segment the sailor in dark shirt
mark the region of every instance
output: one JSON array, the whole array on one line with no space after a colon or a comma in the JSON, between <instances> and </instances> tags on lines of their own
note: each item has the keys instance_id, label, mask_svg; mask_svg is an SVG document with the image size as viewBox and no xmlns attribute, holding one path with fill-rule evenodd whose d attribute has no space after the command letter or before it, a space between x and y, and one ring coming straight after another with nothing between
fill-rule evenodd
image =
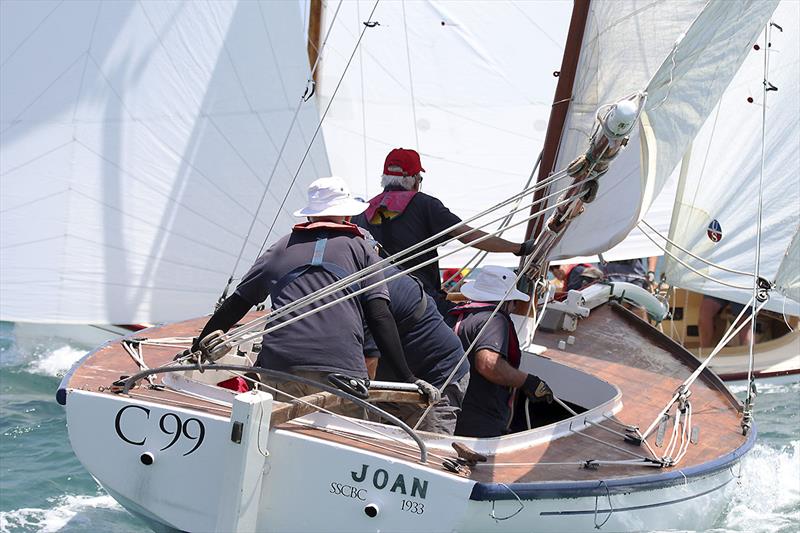
<instances>
[{"instance_id":1,"label":"sailor in dark shirt","mask_svg":"<svg viewBox=\"0 0 800 533\"><path fill-rule=\"evenodd\" d=\"M552 392L545 382L535 376L518 370L521 353L515 329L507 309L512 300L528 301L530 297L513 287L515 276L512 270L503 267L487 266L482 269L475 281L462 286L462 293L472 301L450 310L449 316L465 350L478 338L477 342L469 354L471 378L456 428L456 435L484 438L501 436L506 433L512 415L511 402L514 389L519 389L533 401L552 401ZM490 319L493 310L499 301L505 302L497 313Z\"/></svg>"},{"instance_id":2,"label":"sailor in dark shirt","mask_svg":"<svg viewBox=\"0 0 800 533\"><path fill-rule=\"evenodd\" d=\"M433 299L423 291L421 283L410 275L402 275L387 282L390 296L389 307L395 319L408 365L414 374L434 386L441 389L450 374L455 370L452 380L442 391L442 398L426 416L418 428L420 430L452 435L456 426L456 422L469 381L469 364L463 357L464 352L460 341L438 312ZM418 407L407 404L381 404L380 406L401 419L412 427L417 423L422 412ZM381 362L377 367L377 379L384 381L396 381L392 367ZM370 358L377 358L381 355L366 329L365 355ZM387 279L400 272L395 266L383 272Z\"/></svg>"},{"instance_id":3,"label":"sailor in dark shirt","mask_svg":"<svg viewBox=\"0 0 800 533\"><path fill-rule=\"evenodd\" d=\"M318 179L309 186L309 205L293 214L308 217L309 222L296 225L290 234L280 239L258 259L236 288L209 320L200 335L200 339L217 330L227 331L253 307L270 296L273 309L277 309L378 262L380 258L364 239L361 230L348 222L348 218L363 211L368 205L352 198L344 181L340 177ZM381 284L356 297L340 303L264 336L256 366L290 373L325 383L330 373L342 373L359 378L367 378L363 346L363 319L369 324L377 345L400 380L417 383L423 393L438 402L438 389L416 378L408 368L394 321L388 307L389 295L386 285ZM347 288L318 300L277 320L273 325L323 305L348 293L383 280L383 273L377 273ZM299 383L280 384L276 387L293 396L303 396L319 390Z\"/></svg>"},{"instance_id":4,"label":"sailor in dark shirt","mask_svg":"<svg viewBox=\"0 0 800 533\"><path fill-rule=\"evenodd\" d=\"M450 211L438 198L420 192L423 168L418 154L415 150L399 148L392 150L386 158L381 183L384 191L368 201L370 205L364 214L353 218L354 223L366 229L378 240L389 255L395 254L452 227L449 232L424 247L432 249L416 258L401 264L401 268L408 268L438 257L435 247L452 237L457 237L461 242L468 244L486 235L483 231L473 229L466 224L459 224L462 220ZM434 297L441 309L446 309L445 295L442 291L438 260L415 271L414 275L420 279L427 293ZM475 248L491 252L513 253L517 255L528 255L533 249L533 240L521 244L508 241L499 237L493 236L474 244Z\"/></svg>"}]
</instances>

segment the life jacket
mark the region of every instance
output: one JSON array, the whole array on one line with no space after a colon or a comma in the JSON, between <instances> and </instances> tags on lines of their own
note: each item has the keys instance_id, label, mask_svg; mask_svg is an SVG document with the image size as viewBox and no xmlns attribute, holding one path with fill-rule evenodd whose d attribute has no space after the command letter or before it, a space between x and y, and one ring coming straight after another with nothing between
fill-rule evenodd
<instances>
[{"instance_id":1,"label":"life jacket","mask_svg":"<svg viewBox=\"0 0 800 533\"><path fill-rule=\"evenodd\" d=\"M335 232L349 234L363 238L363 234L358 226L347 222L337 223L326 221L315 221L295 225L292 230L297 232L308 231L314 231L318 232L317 238L313 254L309 262L294 268L276 281L270 292L274 299L279 296L285 287L310 270L316 268L320 268L330 273L336 280L340 280L352 274L336 263L324 261L324 254L330 232ZM343 289L348 294L358 289L358 281Z\"/></svg>"},{"instance_id":2,"label":"life jacket","mask_svg":"<svg viewBox=\"0 0 800 533\"><path fill-rule=\"evenodd\" d=\"M417 192L414 190L409 191L405 190L388 190L381 193L369 200L369 206L365 213L365 217L368 222L376 225L395 218L403 213Z\"/></svg>"},{"instance_id":3,"label":"life jacket","mask_svg":"<svg viewBox=\"0 0 800 533\"><path fill-rule=\"evenodd\" d=\"M513 322L509 314L499 309L497 313L503 315L506 319L508 330L508 363L515 368L519 368L521 360L521 351L519 342ZM485 311L493 311L496 305L479 302L470 302L468 303L459 305L449 311L449 314L458 317L453 329L456 335L459 335L461 324L465 316L478 312Z\"/></svg>"},{"instance_id":4,"label":"life jacket","mask_svg":"<svg viewBox=\"0 0 800 533\"><path fill-rule=\"evenodd\" d=\"M565 272L564 284L565 288L569 280L570 275L572 272L576 267L581 266L585 268L587 268L591 267L591 265L587 263L581 263L577 264L571 264Z\"/></svg>"}]
</instances>

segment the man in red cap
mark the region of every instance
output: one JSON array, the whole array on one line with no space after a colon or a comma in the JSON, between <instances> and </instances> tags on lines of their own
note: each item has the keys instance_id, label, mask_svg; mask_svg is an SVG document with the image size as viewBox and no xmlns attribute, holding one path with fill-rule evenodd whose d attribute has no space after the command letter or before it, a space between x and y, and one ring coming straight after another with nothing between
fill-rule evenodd
<instances>
[{"instance_id":1,"label":"man in red cap","mask_svg":"<svg viewBox=\"0 0 800 533\"><path fill-rule=\"evenodd\" d=\"M425 171L416 150L397 148L390 151L386 158L381 183L384 191L368 201L370 205L365 213L353 218L353 222L369 231L389 255L397 253L449 228L449 232L433 245L439 245L450 237L456 237L467 245L487 234L461 223L461 219L450 211L439 199L419 191L423 178L420 173ZM441 310L447 309L445 295L442 291L438 260L415 271L414 275L421 281L426 292L436 300ZM518 255L528 255L533 249L533 240L521 244L508 241L495 235L472 245L476 248L490 252L511 253ZM438 257L436 250L432 248L429 252L403 263L401 267L408 268Z\"/></svg>"}]
</instances>

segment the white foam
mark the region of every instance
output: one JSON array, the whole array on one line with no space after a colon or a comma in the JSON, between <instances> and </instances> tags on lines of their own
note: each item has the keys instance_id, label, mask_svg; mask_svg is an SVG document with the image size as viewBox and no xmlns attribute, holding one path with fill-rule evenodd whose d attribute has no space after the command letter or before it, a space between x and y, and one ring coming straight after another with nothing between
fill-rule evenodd
<instances>
[{"instance_id":1,"label":"white foam","mask_svg":"<svg viewBox=\"0 0 800 533\"><path fill-rule=\"evenodd\" d=\"M86 354L85 350L78 349L68 346L63 346L59 348L41 355L35 360L31 362L28 368L30 372L43 375L60 377L65 373L82 357Z\"/></svg>"},{"instance_id":2,"label":"white foam","mask_svg":"<svg viewBox=\"0 0 800 533\"><path fill-rule=\"evenodd\" d=\"M758 443L742 462L741 476L724 517L723 528L728 531L771 532L787 528L792 529L800 522L800 441L794 441L779 450Z\"/></svg>"},{"instance_id":3,"label":"white foam","mask_svg":"<svg viewBox=\"0 0 800 533\"><path fill-rule=\"evenodd\" d=\"M70 495L52 499L54 506L48 509L34 508L23 508L11 511L0 512L0 533L8 533L13 530L25 529L38 531L42 533L53 533L62 529L79 514L94 509L104 509L123 510L112 497L107 495L95 496L89 496L85 495L75 496ZM92 525L86 522L86 530L92 529Z\"/></svg>"}]
</instances>

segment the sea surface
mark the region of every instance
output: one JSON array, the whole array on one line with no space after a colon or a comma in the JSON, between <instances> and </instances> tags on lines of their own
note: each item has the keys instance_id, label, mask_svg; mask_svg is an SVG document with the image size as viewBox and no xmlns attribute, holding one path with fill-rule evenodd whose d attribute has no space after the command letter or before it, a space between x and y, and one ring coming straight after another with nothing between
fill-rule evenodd
<instances>
[{"instance_id":1,"label":"sea surface","mask_svg":"<svg viewBox=\"0 0 800 533\"><path fill-rule=\"evenodd\" d=\"M49 338L46 329L24 343L16 340L13 323L0 322L0 533L23 532L85 532L89 531L142 532L149 531L143 523L128 513L100 488L75 457L68 442L64 410L53 398L60 378L89 348L64 339ZM800 532L800 383L786 385L762 385L756 404L756 420L759 430L758 443L743 463L740 484L713 532ZM741 387L734 391L741 395L745 390Z\"/></svg>"}]
</instances>

